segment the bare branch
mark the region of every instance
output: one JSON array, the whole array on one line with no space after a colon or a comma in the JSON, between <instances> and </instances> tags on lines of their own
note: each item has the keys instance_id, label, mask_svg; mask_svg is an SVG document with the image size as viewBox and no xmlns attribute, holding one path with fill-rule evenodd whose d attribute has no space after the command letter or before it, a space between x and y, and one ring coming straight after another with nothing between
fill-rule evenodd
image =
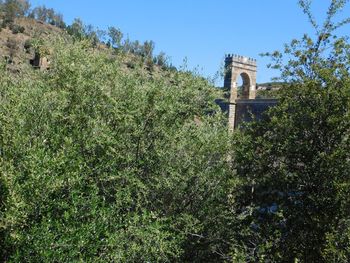
<instances>
[{"instance_id":1,"label":"bare branch","mask_svg":"<svg viewBox=\"0 0 350 263\"><path fill-rule=\"evenodd\" d=\"M306 14L311 24L314 28L315 29L317 34L319 33L319 26L316 21L316 20L312 14L311 9L311 5L312 1L310 0L299 0L299 5L302 9L303 13Z\"/></svg>"}]
</instances>

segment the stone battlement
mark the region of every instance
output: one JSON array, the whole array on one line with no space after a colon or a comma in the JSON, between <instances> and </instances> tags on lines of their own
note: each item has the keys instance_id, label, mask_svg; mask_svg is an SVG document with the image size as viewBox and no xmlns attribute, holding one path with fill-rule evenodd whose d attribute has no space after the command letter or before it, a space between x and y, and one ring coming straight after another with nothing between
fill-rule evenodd
<instances>
[{"instance_id":1,"label":"stone battlement","mask_svg":"<svg viewBox=\"0 0 350 263\"><path fill-rule=\"evenodd\" d=\"M255 66L257 65L257 63L256 59L250 58L251 57L246 57L234 54L226 54L225 57L225 62L234 62L247 64Z\"/></svg>"}]
</instances>

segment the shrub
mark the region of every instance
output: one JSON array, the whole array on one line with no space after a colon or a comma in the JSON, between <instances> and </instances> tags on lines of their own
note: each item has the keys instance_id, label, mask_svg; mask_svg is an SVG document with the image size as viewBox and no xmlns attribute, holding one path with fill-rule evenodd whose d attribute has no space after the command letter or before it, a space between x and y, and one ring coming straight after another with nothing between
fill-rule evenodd
<instances>
[{"instance_id":1,"label":"shrub","mask_svg":"<svg viewBox=\"0 0 350 263\"><path fill-rule=\"evenodd\" d=\"M25 30L26 29L22 26L14 24L12 24L11 23L10 28L13 34L23 33Z\"/></svg>"},{"instance_id":2,"label":"shrub","mask_svg":"<svg viewBox=\"0 0 350 263\"><path fill-rule=\"evenodd\" d=\"M13 252L7 257L14 262L69 262L78 261L101 262L160 262L217 260L221 257L214 251L226 249L226 245L218 237L222 231L229 237L231 231L223 231L221 226L226 214L225 206L228 189L232 188L232 175L227 157L230 151L229 136L224 120L220 114L206 115L216 109L212 102L216 96L215 90L203 79L189 73L175 72L150 77L140 64L133 71L125 72L116 59L112 61L102 53L91 50L88 42L77 42L73 45L63 44L55 47L50 72L30 71L1 81L0 92L3 100L0 104L0 152L3 162L0 168L0 174L4 174L4 183L8 190L6 206L6 212L1 219L9 235L5 236L6 242Z\"/></svg>"}]
</instances>

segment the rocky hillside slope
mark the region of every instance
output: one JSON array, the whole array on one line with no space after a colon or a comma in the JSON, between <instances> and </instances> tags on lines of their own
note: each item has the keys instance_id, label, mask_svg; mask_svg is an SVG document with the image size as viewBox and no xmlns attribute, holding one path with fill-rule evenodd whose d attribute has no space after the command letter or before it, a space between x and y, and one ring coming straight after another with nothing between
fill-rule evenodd
<instances>
[{"instance_id":1,"label":"rocky hillside slope","mask_svg":"<svg viewBox=\"0 0 350 263\"><path fill-rule=\"evenodd\" d=\"M1 58L6 60L10 68L15 69L19 69L21 66L28 65L30 60L34 58L34 54L33 41L40 39L44 39L48 40L56 38L60 36L68 38L68 35L63 30L57 27L42 22L34 19L28 18L17 18L14 23L1 29L0 34L0 58Z\"/></svg>"}]
</instances>

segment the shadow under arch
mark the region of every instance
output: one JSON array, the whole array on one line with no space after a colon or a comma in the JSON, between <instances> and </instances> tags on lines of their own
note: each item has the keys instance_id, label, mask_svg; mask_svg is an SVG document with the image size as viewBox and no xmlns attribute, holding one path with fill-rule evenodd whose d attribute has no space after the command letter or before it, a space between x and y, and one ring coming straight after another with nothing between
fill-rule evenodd
<instances>
[{"instance_id":1,"label":"shadow under arch","mask_svg":"<svg viewBox=\"0 0 350 263\"><path fill-rule=\"evenodd\" d=\"M249 97L250 88L251 84L251 80L249 74L245 72L243 72L237 76L236 84L237 88L237 98L240 99L248 99Z\"/></svg>"}]
</instances>

